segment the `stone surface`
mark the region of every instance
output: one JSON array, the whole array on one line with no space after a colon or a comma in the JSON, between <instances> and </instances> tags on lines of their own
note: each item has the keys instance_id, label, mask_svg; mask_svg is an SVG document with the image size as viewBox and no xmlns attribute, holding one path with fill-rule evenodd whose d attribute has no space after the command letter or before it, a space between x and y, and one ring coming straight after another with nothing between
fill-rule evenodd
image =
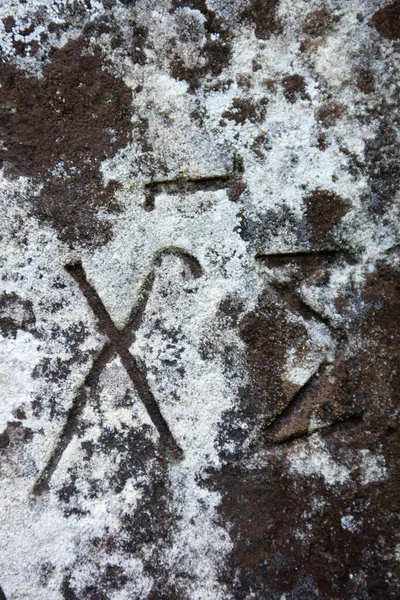
<instances>
[{"instance_id":1,"label":"stone surface","mask_svg":"<svg viewBox=\"0 0 400 600\"><path fill-rule=\"evenodd\" d=\"M399 598L399 453L400 327L398 82L400 22L400 3L383 0L338 1L296 0L74 0L5 0L0 7L1 252L2 286L0 293L0 598L11 600L359 600Z\"/></svg>"}]
</instances>

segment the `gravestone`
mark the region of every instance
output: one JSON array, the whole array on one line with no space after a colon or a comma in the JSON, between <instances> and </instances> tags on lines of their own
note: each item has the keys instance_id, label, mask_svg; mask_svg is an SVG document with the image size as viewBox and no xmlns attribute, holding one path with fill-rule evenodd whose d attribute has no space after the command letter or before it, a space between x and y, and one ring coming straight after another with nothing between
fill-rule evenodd
<instances>
[{"instance_id":1,"label":"gravestone","mask_svg":"<svg viewBox=\"0 0 400 600\"><path fill-rule=\"evenodd\" d=\"M400 315L398 87L400 3L383 0L229 0L5 0L0 7L1 253L0 344L0 597L9 600L340 600L399 599L399 463Z\"/></svg>"}]
</instances>

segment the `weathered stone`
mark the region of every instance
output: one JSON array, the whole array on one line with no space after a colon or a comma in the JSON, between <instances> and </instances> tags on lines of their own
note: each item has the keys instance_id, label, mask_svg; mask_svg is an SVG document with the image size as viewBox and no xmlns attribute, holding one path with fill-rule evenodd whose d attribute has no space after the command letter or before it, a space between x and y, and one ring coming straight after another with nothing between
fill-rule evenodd
<instances>
[{"instance_id":1,"label":"weathered stone","mask_svg":"<svg viewBox=\"0 0 400 600\"><path fill-rule=\"evenodd\" d=\"M125 0L5 1L0 5L0 180L2 205L0 327L0 600L361 600L399 598L399 412L400 390L399 119L399 3L386 1L252 0Z\"/></svg>"}]
</instances>

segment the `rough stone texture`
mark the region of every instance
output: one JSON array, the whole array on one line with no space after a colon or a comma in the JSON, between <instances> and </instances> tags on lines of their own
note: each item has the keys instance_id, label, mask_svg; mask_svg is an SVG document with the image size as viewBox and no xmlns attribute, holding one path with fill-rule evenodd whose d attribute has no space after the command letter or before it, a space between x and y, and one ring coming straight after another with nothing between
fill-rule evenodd
<instances>
[{"instance_id":1,"label":"rough stone texture","mask_svg":"<svg viewBox=\"0 0 400 600\"><path fill-rule=\"evenodd\" d=\"M399 424L400 379L399 72L400 3L383 0L338 1L300 0L74 0L5 0L0 7L0 194L2 203L0 321L0 600L394 600L400 597L399 475L400 455Z\"/></svg>"}]
</instances>

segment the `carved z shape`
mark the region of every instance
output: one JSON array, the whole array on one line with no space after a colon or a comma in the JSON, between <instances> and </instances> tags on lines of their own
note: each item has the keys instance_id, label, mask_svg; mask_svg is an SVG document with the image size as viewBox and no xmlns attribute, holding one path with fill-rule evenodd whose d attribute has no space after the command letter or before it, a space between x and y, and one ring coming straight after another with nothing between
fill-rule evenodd
<instances>
[{"instance_id":1,"label":"carved z shape","mask_svg":"<svg viewBox=\"0 0 400 600\"><path fill-rule=\"evenodd\" d=\"M315 427L310 432L307 411L314 407L309 400L317 393L322 381L329 376L329 364L326 360L322 360L317 369L297 391L282 410L265 426L263 433L264 441L268 444L280 444L308 436L317 430L330 428L346 422L358 424L362 418L362 413L354 410L350 411L343 409L326 423ZM336 264L337 260L353 261L351 253L330 248L284 253L256 255L256 259L265 262L271 270L284 267L293 262L315 270L322 270L329 265ZM337 344L336 357L347 346L347 337L345 332L331 323L329 319L304 302L298 291L296 282L274 285L287 302L289 310L301 316L308 321L313 319L327 326Z\"/></svg>"},{"instance_id":2,"label":"carved z shape","mask_svg":"<svg viewBox=\"0 0 400 600\"><path fill-rule=\"evenodd\" d=\"M58 465L63 454L76 432L81 414L90 396L96 388L103 370L112 357L116 354L120 357L121 362L133 383L152 421L159 433L161 442L170 455L178 459L182 457L182 451L174 438L151 390L146 377L145 369L131 353L129 349L134 340L135 333L141 325L149 297L152 290L155 278L155 265L160 263L163 255L176 255L187 264L193 277L198 279L202 274L202 269L197 259L188 253L178 248L171 247L158 252L154 261L153 266L145 281L136 304L132 309L127 325L122 329L117 329L95 289L88 281L84 269L80 263L65 266L67 272L75 279L94 314L97 318L99 328L108 338L100 353L94 361L89 372L77 393L67 415L66 421L56 446L48 462L34 486L34 493L39 494L47 489L51 478Z\"/></svg>"}]
</instances>

